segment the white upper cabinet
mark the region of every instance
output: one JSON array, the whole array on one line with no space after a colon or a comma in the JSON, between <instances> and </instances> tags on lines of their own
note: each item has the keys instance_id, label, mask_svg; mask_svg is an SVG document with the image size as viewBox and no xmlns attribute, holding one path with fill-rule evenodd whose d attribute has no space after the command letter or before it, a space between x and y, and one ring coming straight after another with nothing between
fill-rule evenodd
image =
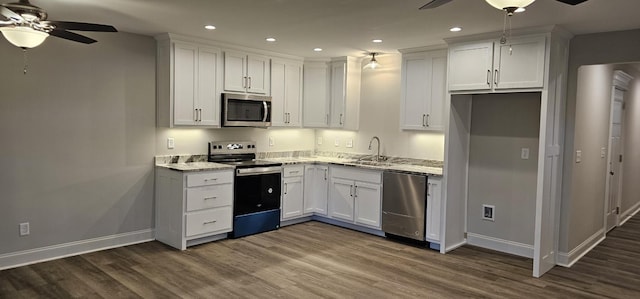
<instances>
[{"instance_id":1,"label":"white upper cabinet","mask_svg":"<svg viewBox=\"0 0 640 299\"><path fill-rule=\"evenodd\" d=\"M273 59L271 63L271 85L272 107L272 126L291 127L299 127L301 124L302 80L302 64L298 62L277 59Z\"/></svg>"},{"instance_id":2,"label":"white upper cabinet","mask_svg":"<svg viewBox=\"0 0 640 299\"><path fill-rule=\"evenodd\" d=\"M451 45L449 49L449 91L460 91L483 90L488 91L510 89L543 88L545 61L546 37L539 34L539 36L517 37L510 37L505 45L497 41L486 41Z\"/></svg>"},{"instance_id":3,"label":"white upper cabinet","mask_svg":"<svg viewBox=\"0 0 640 299\"><path fill-rule=\"evenodd\" d=\"M434 51L411 53L403 54L402 77L401 129L409 130L430 130L441 131L444 127L443 121L444 109L444 104L446 96L446 74L447 50L436 50Z\"/></svg>"},{"instance_id":4,"label":"white upper cabinet","mask_svg":"<svg viewBox=\"0 0 640 299\"><path fill-rule=\"evenodd\" d=\"M221 82L222 75L221 68L221 50L217 48L194 43L171 40L167 37L163 36L158 38L157 78L158 100L157 118L158 126L189 126L218 127L220 123L219 113Z\"/></svg>"},{"instance_id":5,"label":"white upper cabinet","mask_svg":"<svg viewBox=\"0 0 640 299\"><path fill-rule=\"evenodd\" d=\"M261 94L270 94L270 61L268 57L264 56L232 51L225 51L224 56L224 91Z\"/></svg>"},{"instance_id":6,"label":"white upper cabinet","mask_svg":"<svg viewBox=\"0 0 640 299\"><path fill-rule=\"evenodd\" d=\"M352 57L340 57L331 62L330 101L331 105L329 126L333 128L340 128L348 130L357 130L359 126L359 110L360 96L361 74L361 65L359 59Z\"/></svg>"},{"instance_id":7,"label":"white upper cabinet","mask_svg":"<svg viewBox=\"0 0 640 299\"><path fill-rule=\"evenodd\" d=\"M330 76L328 63L323 62L304 62L303 90L303 126L307 127L324 128L329 126L329 112L330 104L329 87Z\"/></svg>"}]
</instances>

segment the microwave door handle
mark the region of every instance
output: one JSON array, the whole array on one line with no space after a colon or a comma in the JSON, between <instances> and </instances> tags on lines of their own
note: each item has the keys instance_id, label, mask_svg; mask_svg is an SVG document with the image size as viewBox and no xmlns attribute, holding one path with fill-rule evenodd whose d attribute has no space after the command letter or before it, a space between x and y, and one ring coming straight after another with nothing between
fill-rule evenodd
<instances>
[{"instance_id":1,"label":"microwave door handle","mask_svg":"<svg viewBox=\"0 0 640 299\"><path fill-rule=\"evenodd\" d=\"M263 103L264 112L264 116L262 121L265 122L267 121L268 115L268 106L266 101L261 102Z\"/></svg>"}]
</instances>

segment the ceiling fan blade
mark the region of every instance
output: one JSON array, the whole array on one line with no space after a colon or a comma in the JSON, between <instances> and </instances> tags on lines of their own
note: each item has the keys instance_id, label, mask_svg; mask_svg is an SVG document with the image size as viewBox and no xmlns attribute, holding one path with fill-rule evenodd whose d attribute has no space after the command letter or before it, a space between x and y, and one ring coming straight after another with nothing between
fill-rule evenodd
<instances>
[{"instance_id":1,"label":"ceiling fan blade","mask_svg":"<svg viewBox=\"0 0 640 299\"><path fill-rule=\"evenodd\" d=\"M3 6L0 6L0 14L7 18L7 19L11 19L19 21L21 21L23 20L22 16L21 16L13 11Z\"/></svg>"},{"instance_id":2,"label":"ceiling fan blade","mask_svg":"<svg viewBox=\"0 0 640 299\"><path fill-rule=\"evenodd\" d=\"M433 0L419 8L420 10L427 9L432 9L441 6L453 0Z\"/></svg>"},{"instance_id":3,"label":"ceiling fan blade","mask_svg":"<svg viewBox=\"0 0 640 299\"><path fill-rule=\"evenodd\" d=\"M87 44L91 44L97 42L94 39L78 34L64 30L60 29L55 29L51 31L50 30L49 35L65 39L82 43Z\"/></svg>"},{"instance_id":4,"label":"ceiling fan blade","mask_svg":"<svg viewBox=\"0 0 640 299\"><path fill-rule=\"evenodd\" d=\"M65 30L89 31L98 32L117 32L117 29L115 27L108 25L88 23L77 22L59 21L44 21L43 23L54 25L57 28Z\"/></svg>"},{"instance_id":5,"label":"ceiling fan blade","mask_svg":"<svg viewBox=\"0 0 640 299\"><path fill-rule=\"evenodd\" d=\"M558 0L556 1L571 5L575 5L588 1L586 0Z\"/></svg>"}]
</instances>

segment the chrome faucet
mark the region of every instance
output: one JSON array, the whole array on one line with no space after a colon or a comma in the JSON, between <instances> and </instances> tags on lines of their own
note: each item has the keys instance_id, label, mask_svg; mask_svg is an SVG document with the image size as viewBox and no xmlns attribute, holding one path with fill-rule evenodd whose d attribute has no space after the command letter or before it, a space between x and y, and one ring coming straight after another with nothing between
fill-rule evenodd
<instances>
[{"instance_id":1,"label":"chrome faucet","mask_svg":"<svg viewBox=\"0 0 640 299\"><path fill-rule=\"evenodd\" d=\"M380 161L380 140L377 136L373 136L371 140L370 141L368 148L370 151L372 148L372 142L375 140L377 140L377 150L376 157L375 161Z\"/></svg>"}]
</instances>

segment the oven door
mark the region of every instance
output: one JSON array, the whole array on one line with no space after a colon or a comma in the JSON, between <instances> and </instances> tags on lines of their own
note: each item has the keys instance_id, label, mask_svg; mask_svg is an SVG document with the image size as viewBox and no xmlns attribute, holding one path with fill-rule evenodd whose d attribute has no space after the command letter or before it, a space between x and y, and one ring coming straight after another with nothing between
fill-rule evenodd
<instances>
[{"instance_id":1,"label":"oven door","mask_svg":"<svg viewBox=\"0 0 640 299\"><path fill-rule=\"evenodd\" d=\"M271 125L271 97L250 95L228 94L224 94L223 99L223 106L222 125L230 127L246 126L255 127L266 127Z\"/></svg>"},{"instance_id":2,"label":"oven door","mask_svg":"<svg viewBox=\"0 0 640 299\"><path fill-rule=\"evenodd\" d=\"M281 167L257 167L236 169L236 173L234 191L234 216L243 215L280 208L281 186Z\"/></svg>"}]
</instances>

